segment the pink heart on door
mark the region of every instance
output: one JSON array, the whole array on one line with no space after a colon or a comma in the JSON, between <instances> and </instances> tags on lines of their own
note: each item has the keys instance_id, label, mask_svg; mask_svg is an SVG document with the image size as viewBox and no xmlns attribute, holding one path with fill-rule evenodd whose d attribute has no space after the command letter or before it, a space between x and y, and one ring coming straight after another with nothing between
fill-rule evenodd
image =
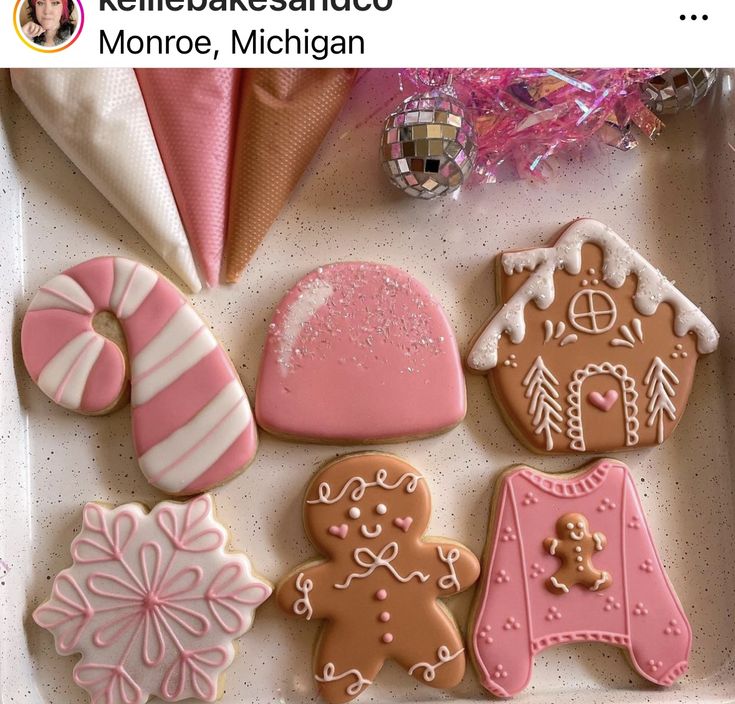
<instances>
[{"instance_id":1,"label":"pink heart on door","mask_svg":"<svg viewBox=\"0 0 735 704\"><path fill-rule=\"evenodd\" d=\"M329 526L328 530L329 534L344 539L346 538L348 531L348 525L343 523L343 524Z\"/></svg>"},{"instance_id":2,"label":"pink heart on door","mask_svg":"<svg viewBox=\"0 0 735 704\"><path fill-rule=\"evenodd\" d=\"M398 527L404 532L408 531L413 521L413 517L407 516L409 517L396 517L393 521L394 525Z\"/></svg>"},{"instance_id":3,"label":"pink heart on door","mask_svg":"<svg viewBox=\"0 0 735 704\"><path fill-rule=\"evenodd\" d=\"M605 412L609 411L618 399L619 395L617 391L613 389L610 389L603 395L596 391L590 393L587 398L590 403L599 409Z\"/></svg>"}]
</instances>

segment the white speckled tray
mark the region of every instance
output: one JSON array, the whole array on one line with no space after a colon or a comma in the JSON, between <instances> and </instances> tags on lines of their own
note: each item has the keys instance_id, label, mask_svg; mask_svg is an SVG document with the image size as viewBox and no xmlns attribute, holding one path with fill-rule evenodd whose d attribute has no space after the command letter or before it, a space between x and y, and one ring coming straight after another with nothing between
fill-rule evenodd
<instances>
[{"instance_id":1,"label":"white speckled tray","mask_svg":"<svg viewBox=\"0 0 735 704\"><path fill-rule=\"evenodd\" d=\"M673 118L657 144L626 154L602 149L579 163L564 164L548 184L509 183L463 192L458 199L429 203L410 200L391 190L376 163L378 129L383 116L392 105L383 88L395 77L388 72L362 78L352 100L239 285L202 293L194 302L229 350L251 397L268 319L283 291L308 270L324 262L358 258L396 263L426 282L445 306L463 348L493 306L493 255L501 249L544 244L566 221L588 215L609 223L699 302L723 333L719 351L701 360L687 412L675 435L662 448L626 453L664 561L694 628L690 672L670 691L647 685L628 665L622 652L609 646L584 644L552 648L537 656L533 682L517 702L735 702L735 599L733 478L735 397L733 278L735 274L735 151L735 94L722 89L708 104ZM156 256L50 141L11 92L6 74L0 71L0 327L4 332L0 357L0 697L1 703L78 704L87 698L71 681L72 659L55 655L51 637L30 620L31 609L47 596L53 576L70 563L69 544L79 524L81 504L86 500L155 502L162 498L141 476L133 456L127 408L108 417L88 418L65 412L42 396L26 375L19 354L19 324L31 295L44 280L75 262L100 254L125 254L161 268ZM502 421L483 378L468 377L469 411L465 422L445 436L390 447L427 473L435 497L431 532L461 540L480 553L484 544L492 481L507 465L524 462L551 471L573 469L588 457L535 457L519 445ZM234 545L247 551L262 574L274 580L313 553L300 524L302 490L318 465L345 448L291 444L263 435L257 461L244 475L214 493L220 518L231 530ZM240 641L240 654L226 677L224 703L315 701L310 662L317 625L286 619L270 602L259 610L253 630ZM458 689L446 693L421 686L390 663L359 702L486 700L471 669ZM464 626L470 601L468 593L450 604Z\"/></svg>"}]
</instances>

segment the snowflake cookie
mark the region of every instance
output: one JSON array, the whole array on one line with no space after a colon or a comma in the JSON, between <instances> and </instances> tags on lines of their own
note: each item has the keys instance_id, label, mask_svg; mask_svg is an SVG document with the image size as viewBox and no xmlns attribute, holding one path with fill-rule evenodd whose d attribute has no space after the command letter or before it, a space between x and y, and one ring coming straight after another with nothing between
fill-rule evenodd
<instances>
[{"instance_id":1,"label":"snowflake cookie","mask_svg":"<svg viewBox=\"0 0 735 704\"><path fill-rule=\"evenodd\" d=\"M244 554L226 552L227 532L214 518L212 497L204 495L183 503L169 501L160 503L149 513L139 504L132 503L113 508L90 502L84 508L82 529L71 545L73 566L57 574L50 599L34 611L34 620L53 634L59 654L80 653L82 657L73 670L74 681L88 692L93 704L142 704L155 695L168 702L193 697L212 702L218 698L220 676L234 659L234 640L250 629L255 609L269 597L272 587L254 574L249 560Z\"/></svg>"}]
</instances>

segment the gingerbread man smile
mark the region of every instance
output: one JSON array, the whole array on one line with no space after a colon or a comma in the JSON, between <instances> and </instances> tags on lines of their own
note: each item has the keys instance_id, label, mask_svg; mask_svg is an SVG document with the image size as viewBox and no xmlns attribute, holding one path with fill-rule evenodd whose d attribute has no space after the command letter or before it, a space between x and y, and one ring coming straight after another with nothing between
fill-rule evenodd
<instances>
[{"instance_id":1,"label":"gingerbread man smile","mask_svg":"<svg viewBox=\"0 0 735 704\"><path fill-rule=\"evenodd\" d=\"M374 529L371 532L364 523L360 528L360 532L363 537L370 539L375 538L381 535L382 531L382 527L380 524L376 524Z\"/></svg>"}]
</instances>

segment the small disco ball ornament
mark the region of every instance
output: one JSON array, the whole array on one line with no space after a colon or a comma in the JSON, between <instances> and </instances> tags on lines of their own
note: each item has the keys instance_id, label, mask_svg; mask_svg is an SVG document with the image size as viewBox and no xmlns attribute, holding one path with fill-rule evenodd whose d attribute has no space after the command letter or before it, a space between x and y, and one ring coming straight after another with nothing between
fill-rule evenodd
<instances>
[{"instance_id":1,"label":"small disco ball ornament","mask_svg":"<svg viewBox=\"0 0 735 704\"><path fill-rule=\"evenodd\" d=\"M381 138L381 159L383 167L390 181L403 192L411 196L428 199L453 192L463 184L473 168L477 152L475 129L464 107L458 99L442 91L434 90L425 93L410 96L386 119Z\"/></svg>"},{"instance_id":2,"label":"small disco ball ornament","mask_svg":"<svg viewBox=\"0 0 735 704\"><path fill-rule=\"evenodd\" d=\"M643 85L643 90L647 100L648 107L657 114L662 115L674 114L683 109L693 107L707 94L716 80L717 68L678 68L669 70L663 74L651 79Z\"/></svg>"}]
</instances>

